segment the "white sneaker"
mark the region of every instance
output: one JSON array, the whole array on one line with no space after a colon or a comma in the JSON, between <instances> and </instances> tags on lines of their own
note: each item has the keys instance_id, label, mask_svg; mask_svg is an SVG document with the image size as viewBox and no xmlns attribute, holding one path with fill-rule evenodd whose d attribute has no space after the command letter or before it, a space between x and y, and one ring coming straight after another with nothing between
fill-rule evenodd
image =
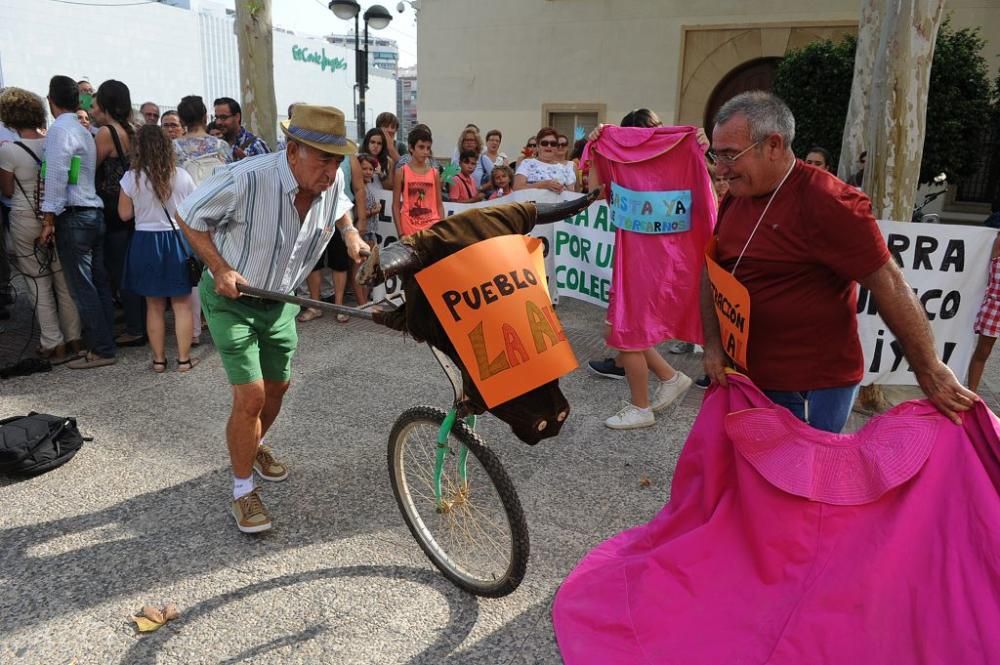
<instances>
[{"instance_id":1,"label":"white sneaker","mask_svg":"<svg viewBox=\"0 0 1000 665\"><path fill-rule=\"evenodd\" d=\"M632 429L648 427L655 425L655 416L651 410L642 411L634 405L627 402L619 412L605 421L605 425L612 429Z\"/></svg>"},{"instance_id":2,"label":"white sneaker","mask_svg":"<svg viewBox=\"0 0 1000 665\"><path fill-rule=\"evenodd\" d=\"M678 371L676 374L677 380L670 383L661 382L655 393L651 405L652 412L658 412L666 408L683 395L692 385L692 379L683 373Z\"/></svg>"}]
</instances>

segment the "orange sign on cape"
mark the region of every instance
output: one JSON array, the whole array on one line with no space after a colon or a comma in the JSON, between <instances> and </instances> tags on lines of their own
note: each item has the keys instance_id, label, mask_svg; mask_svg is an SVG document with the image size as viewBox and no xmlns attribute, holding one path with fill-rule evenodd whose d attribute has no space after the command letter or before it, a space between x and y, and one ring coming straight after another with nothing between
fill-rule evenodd
<instances>
[{"instance_id":1,"label":"orange sign on cape","mask_svg":"<svg viewBox=\"0 0 1000 665\"><path fill-rule=\"evenodd\" d=\"M505 402L570 372L579 365L551 304L547 287L540 240L519 235L505 235L477 242L417 273L415 277L489 408Z\"/></svg>"},{"instance_id":2,"label":"orange sign on cape","mask_svg":"<svg viewBox=\"0 0 1000 665\"><path fill-rule=\"evenodd\" d=\"M724 350L740 369L748 369L747 353L750 325L750 297L748 291L732 274L721 267L716 260L716 239L712 239L706 250L706 264L711 285L713 298Z\"/></svg>"}]
</instances>

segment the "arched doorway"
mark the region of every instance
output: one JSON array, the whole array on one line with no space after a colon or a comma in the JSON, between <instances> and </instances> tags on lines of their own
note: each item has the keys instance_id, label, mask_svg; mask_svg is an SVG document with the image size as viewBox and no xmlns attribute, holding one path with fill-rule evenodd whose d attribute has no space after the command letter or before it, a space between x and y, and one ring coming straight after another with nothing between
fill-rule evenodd
<instances>
[{"instance_id":1,"label":"arched doorway","mask_svg":"<svg viewBox=\"0 0 1000 665\"><path fill-rule=\"evenodd\" d=\"M740 93L752 90L761 90L768 91L772 90L777 67L782 58L767 57L752 60L737 67L728 74L717 84L710 97L706 109L703 126L710 132L714 124L714 119L718 111L724 103Z\"/></svg>"}]
</instances>

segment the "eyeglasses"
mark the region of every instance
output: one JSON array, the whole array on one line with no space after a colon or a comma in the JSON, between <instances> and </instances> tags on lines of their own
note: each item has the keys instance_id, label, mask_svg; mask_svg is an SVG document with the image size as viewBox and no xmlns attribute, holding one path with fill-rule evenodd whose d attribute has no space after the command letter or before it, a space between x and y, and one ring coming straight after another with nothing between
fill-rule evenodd
<instances>
[{"instance_id":1,"label":"eyeglasses","mask_svg":"<svg viewBox=\"0 0 1000 665\"><path fill-rule=\"evenodd\" d=\"M555 141L551 141L543 140L538 142L538 145L542 147L557 147L559 142Z\"/></svg>"},{"instance_id":2,"label":"eyeglasses","mask_svg":"<svg viewBox=\"0 0 1000 665\"><path fill-rule=\"evenodd\" d=\"M213 117L217 121L226 121L235 116L232 115L220 114L218 114Z\"/></svg>"},{"instance_id":3,"label":"eyeglasses","mask_svg":"<svg viewBox=\"0 0 1000 665\"><path fill-rule=\"evenodd\" d=\"M568 147L568 143L564 142L559 142L558 145L558 147L563 148Z\"/></svg>"},{"instance_id":4,"label":"eyeglasses","mask_svg":"<svg viewBox=\"0 0 1000 665\"><path fill-rule=\"evenodd\" d=\"M536 148L538 144L534 143L529 143L528 142L527 147L532 148Z\"/></svg>"},{"instance_id":5,"label":"eyeglasses","mask_svg":"<svg viewBox=\"0 0 1000 665\"><path fill-rule=\"evenodd\" d=\"M721 163L729 165L734 163L745 154L760 143L760 141L756 141L743 150L734 155L719 154L711 150L706 153L713 163Z\"/></svg>"}]
</instances>

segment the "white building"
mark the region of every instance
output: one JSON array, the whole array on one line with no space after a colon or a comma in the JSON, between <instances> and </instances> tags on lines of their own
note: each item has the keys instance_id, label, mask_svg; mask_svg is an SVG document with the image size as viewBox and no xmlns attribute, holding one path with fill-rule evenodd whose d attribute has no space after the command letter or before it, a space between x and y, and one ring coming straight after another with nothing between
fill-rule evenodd
<instances>
[{"instance_id":1,"label":"white building","mask_svg":"<svg viewBox=\"0 0 1000 665\"><path fill-rule=\"evenodd\" d=\"M163 109L174 108L184 95L200 94L210 108L212 100L225 96L240 99L239 68L233 14L217 4L203 3L197 11L182 1L175 6L160 3L111 7L71 5L30 0L1 0L0 5L0 86L19 86L45 96L49 79L57 73L91 81L96 87L102 80L119 79L129 86L134 106L152 100ZM355 134L355 55L353 49L335 45L321 37L274 29L275 91L279 120L284 119L289 103L304 102L336 106L348 117L348 134ZM370 68L366 126L372 127L377 113L396 110L396 84L393 72Z\"/></svg>"}]
</instances>

